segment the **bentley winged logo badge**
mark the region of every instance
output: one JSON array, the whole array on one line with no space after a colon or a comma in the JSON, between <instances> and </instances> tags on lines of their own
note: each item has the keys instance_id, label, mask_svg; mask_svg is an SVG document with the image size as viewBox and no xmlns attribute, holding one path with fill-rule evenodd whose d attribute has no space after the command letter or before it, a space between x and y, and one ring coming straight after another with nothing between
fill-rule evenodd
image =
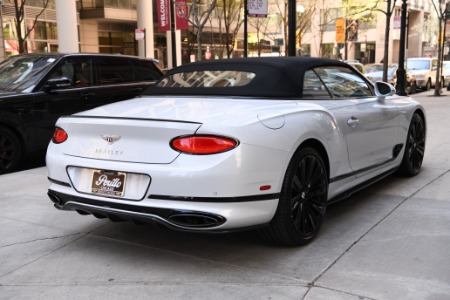
<instances>
[{"instance_id":1,"label":"bentley winged logo badge","mask_svg":"<svg viewBox=\"0 0 450 300\"><path fill-rule=\"evenodd\" d=\"M121 136L115 135L101 135L102 139L103 139L111 145L115 142L119 140L120 140Z\"/></svg>"}]
</instances>

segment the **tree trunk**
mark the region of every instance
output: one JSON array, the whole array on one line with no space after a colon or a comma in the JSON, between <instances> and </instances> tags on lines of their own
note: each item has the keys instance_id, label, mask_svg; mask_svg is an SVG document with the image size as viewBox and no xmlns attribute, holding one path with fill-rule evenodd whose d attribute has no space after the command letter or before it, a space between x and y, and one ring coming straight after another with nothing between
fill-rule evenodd
<instances>
[{"instance_id":1,"label":"tree trunk","mask_svg":"<svg viewBox=\"0 0 450 300\"><path fill-rule=\"evenodd\" d=\"M48 6L49 0L45 0L43 3L43 7L41 11L34 17L34 20L30 27L25 22L25 10L26 0L14 0L15 16L15 27L17 34L19 49L19 53L23 53L27 52L27 40L28 36L34 29L39 16L41 16ZM25 24L24 28L25 32L22 32L22 25Z\"/></svg>"},{"instance_id":2,"label":"tree trunk","mask_svg":"<svg viewBox=\"0 0 450 300\"><path fill-rule=\"evenodd\" d=\"M201 44L202 29L203 28L199 27L197 33L197 59L198 61L202 61L202 42Z\"/></svg>"},{"instance_id":3,"label":"tree trunk","mask_svg":"<svg viewBox=\"0 0 450 300\"><path fill-rule=\"evenodd\" d=\"M437 65L436 76L435 85L434 96L440 96L441 92L441 81L440 77L441 77L440 71L441 67L441 63L442 49L441 42L443 38L442 35L442 26L443 20L446 20L442 17L440 17L439 20L438 49L438 54Z\"/></svg>"},{"instance_id":4,"label":"tree trunk","mask_svg":"<svg viewBox=\"0 0 450 300\"><path fill-rule=\"evenodd\" d=\"M26 41L23 37L22 34L22 29L21 24L17 24L19 25L16 25L17 34L19 49L19 53L21 54L27 52L26 49L25 45Z\"/></svg>"}]
</instances>

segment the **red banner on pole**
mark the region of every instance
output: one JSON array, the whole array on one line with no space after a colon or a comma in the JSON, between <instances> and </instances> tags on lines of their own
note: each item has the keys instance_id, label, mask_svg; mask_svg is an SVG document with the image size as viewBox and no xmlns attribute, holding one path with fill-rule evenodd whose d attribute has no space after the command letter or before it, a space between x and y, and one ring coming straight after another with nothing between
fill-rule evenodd
<instances>
[{"instance_id":1,"label":"red banner on pole","mask_svg":"<svg viewBox=\"0 0 450 300\"><path fill-rule=\"evenodd\" d=\"M158 7L158 19L159 31L166 31L170 30L170 0L159 0L157 1Z\"/></svg>"},{"instance_id":2,"label":"red banner on pole","mask_svg":"<svg viewBox=\"0 0 450 300\"><path fill-rule=\"evenodd\" d=\"M186 2L186 0L176 0L175 4L176 20L176 29L181 30L185 30L189 29L189 25L187 19L189 15L188 12L188 8Z\"/></svg>"}]
</instances>

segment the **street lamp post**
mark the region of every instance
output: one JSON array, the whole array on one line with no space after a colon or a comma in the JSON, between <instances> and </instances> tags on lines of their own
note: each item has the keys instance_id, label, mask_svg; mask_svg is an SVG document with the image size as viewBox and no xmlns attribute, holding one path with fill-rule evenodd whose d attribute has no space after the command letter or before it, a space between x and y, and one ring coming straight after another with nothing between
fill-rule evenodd
<instances>
[{"instance_id":1,"label":"street lamp post","mask_svg":"<svg viewBox=\"0 0 450 300\"><path fill-rule=\"evenodd\" d=\"M288 56L296 56L296 42L297 20L297 15L301 15L304 11L305 10L303 6L301 5L296 6L296 0L288 0Z\"/></svg>"},{"instance_id":2,"label":"street lamp post","mask_svg":"<svg viewBox=\"0 0 450 300\"><path fill-rule=\"evenodd\" d=\"M407 5L406 0L402 0L401 13L401 21L399 49L399 65L397 71L397 79L396 92L398 95L405 96L407 95L406 90L406 71L404 67L405 57L405 49L406 25Z\"/></svg>"},{"instance_id":3,"label":"street lamp post","mask_svg":"<svg viewBox=\"0 0 450 300\"><path fill-rule=\"evenodd\" d=\"M288 56L295 56L296 54L296 50L295 52L296 47L295 43L296 27L296 0L288 0Z\"/></svg>"},{"instance_id":4,"label":"street lamp post","mask_svg":"<svg viewBox=\"0 0 450 300\"><path fill-rule=\"evenodd\" d=\"M244 0L244 27L243 52L243 56L246 57L248 56L248 23L247 25L248 19L248 1L246 0Z\"/></svg>"},{"instance_id":5,"label":"street lamp post","mask_svg":"<svg viewBox=\"0 0 450 300\"><path fill-rule=\"evenodd\" d=\"M176 67L177 66L176 47L176 37L175 30L176 32L175 23L175 6L174 1L170 1L170 7L171 27L171 39L172 63L172 67Z\"/></svg>"}]
</instances>

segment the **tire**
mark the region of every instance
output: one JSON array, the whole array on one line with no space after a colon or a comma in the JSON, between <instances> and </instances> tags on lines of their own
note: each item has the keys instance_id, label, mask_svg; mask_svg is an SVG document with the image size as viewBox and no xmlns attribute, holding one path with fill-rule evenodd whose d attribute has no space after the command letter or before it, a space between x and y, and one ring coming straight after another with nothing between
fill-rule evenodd
<instances>
[{"instance_id":1,"label":"tire","mask_svg":"<svg viewBox=\"0 0 450 300\"><path fill-rule=\"evenodd\" d=\"M413 94L417 92L417 85L416 81L412 81L414 82L411 82L411 84L409 88L409 94Z\"/></svg>"},{"instance_id":2,"label":"tire","mask_svg":"<svg viewBox=\"0 0 450 300\"><path fill-rule=\"evenodd\" d=\"M405 149L402 161L400 166L398 170L398 174L405 176L411 177L416 175L420 172L424 156L425 144L426 130L424 122L422 118L419 114L415 113L412 118L410 126L408 132L407 139L405 145Z\"/></svg>"},{"instance_id":3,"label":"tire","mask_svg":"<svg viewBox=\"0 0 450 300\"><path fill-rule=\"evenodd\" d=\"M22 153L21 145L19 141L14 133L8 129L0 126L0 174L8 173L16 170L20 164Z\"/></svg>"},{"instance_id":4,"label":"tire","mask_svg":"<svg viewBox=\"0 0 450 300\"><path fill-rule=\"evenodd\" d=\"M279 244L295 246L304 245L312 241L319 231L326 211L328 190L328 178L325 165L319 153L312 148L306 147L298 150L292 159L285 175L283 183L277 210L274 217L268 226L260 229L261 234L270 241Z\"/></svg>"},{"instance_id":5,"label":"tire","mask_svg":"<svg viewBox=\"0 0 450 300\"><path fill-rule=\"evenodd\" d=\"M431 81L429 78L424 89L426 90L424 91L429 91L430 90L432 85L431 86Z\"/></svg>"}]
</instances>

